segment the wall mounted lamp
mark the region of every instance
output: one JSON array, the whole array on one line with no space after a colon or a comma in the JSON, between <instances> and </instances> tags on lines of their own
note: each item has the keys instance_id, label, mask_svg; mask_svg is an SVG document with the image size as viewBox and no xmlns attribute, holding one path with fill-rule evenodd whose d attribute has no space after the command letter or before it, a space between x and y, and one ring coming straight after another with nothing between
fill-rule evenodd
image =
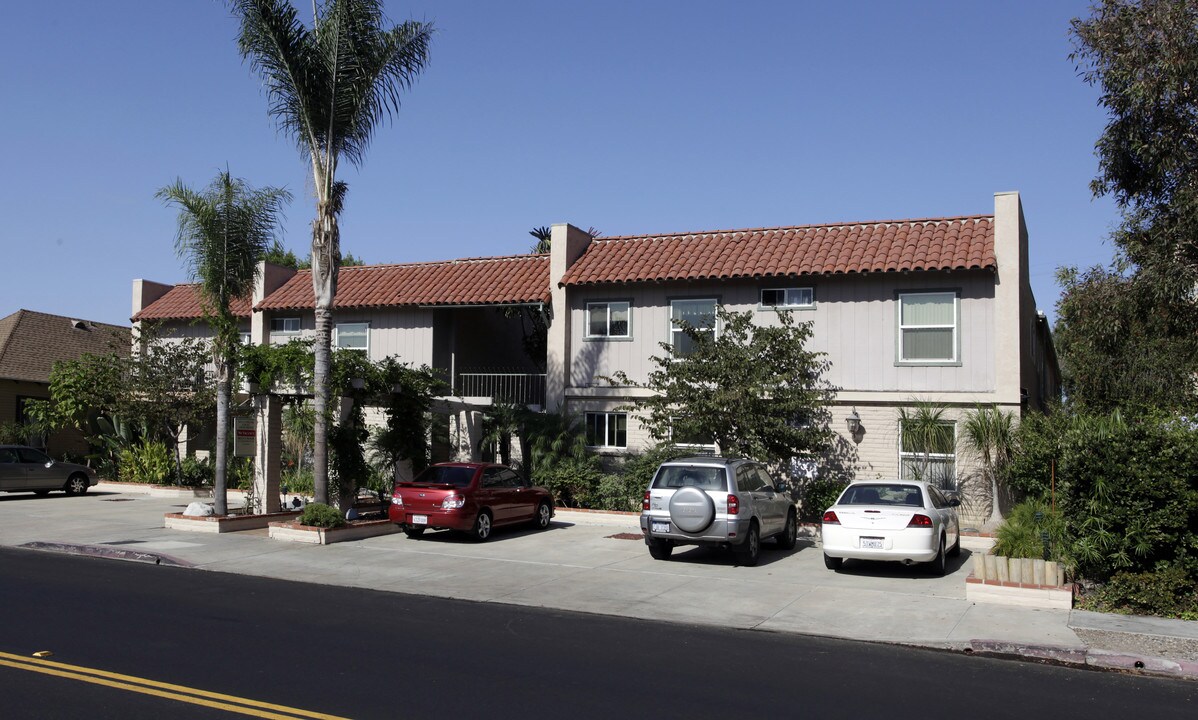
<instances>
[{"instance_id":1,"label":"wall mounted lamp","mask_svg":"<svg viewBox=\"0 0 1198 720\"><path fill-rule=\"evenodd\" d=\"M855 436L860 432L862 427L861 422L861 418L855 407L846 419L847 427L850 435Z\"/></svg>"}]
</instances>

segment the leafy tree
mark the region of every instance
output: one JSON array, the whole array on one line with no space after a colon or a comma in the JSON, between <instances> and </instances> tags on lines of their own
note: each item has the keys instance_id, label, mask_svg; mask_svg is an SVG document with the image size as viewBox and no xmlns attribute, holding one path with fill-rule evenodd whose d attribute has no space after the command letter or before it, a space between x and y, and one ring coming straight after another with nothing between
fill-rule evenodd
<instances>
[{"instance_id":1,"label":"leafy tree","mask_svg":"<svg viewBox=\"0 0 1198 720\"><path fill-rule=\"evenodd\" d=\"M232 301L249 297L252 293L259 263L279 230L279 216L290 195L286 190L270 187L256 190L240 179L234 179L227 170L220 173L204 191L193 190L179 180L159 191L156 196L179 209L176 251L190 266L192 275L200 281L201 303L205 319L213 331L211 347L216 379L216 435L214 453L214 501L216 515L227 515L226 474L227 469L229 410L238 348L241 343L239 321L232 309Z\"/></svg>"},{"instance_id":2,"label":"leafy tree","mask_svg":"<svg viewBox=\"0 0 1198 720\"><path fill-rule=\"evenodd\" d=\"M1090 17L1072 21L1074 51L1071 56L1086 83L1101 87L1100 105L1110 113L1110 120L1096 144L1100 172L1091 185L1096 195L1111 195L1124 211L1124 222L1114 239L1137 266L1161 264L1175 269L1159 273L1158 280L1174 279L1184 290L1192 287L1198 273L1198 151L1194 128L1198 126L1198 1L1193 0L1101 0Z\"/></svg>"},{"instance_id":3,"label":"leafy tree","mask_svg":"<svg viewBox=\"0 0 1198 720\"><path fill-rule=\"evenodd\" d=\"M933 461L933 455L951 455L955 453L955 437L951 423L944 418L947 407L934 402L916 401L911 408L899 407L899 420L901 446L904 453L911 453L917 456L916 464L907 469L917 479L948 485L955 482L955 467L949 476L946 468L939 468Z\"/></svg>"},{"instance_id":4,"label":"leafy tree","mask_svg":"<svg viewBox=\"0 0 1198 720\"><path fill-rule=\"evenodd\" d=\"M311 268L311 254L302 259L298 258L292 250L286 248L276 240L267 251L263 259L273 264L298 270ZM347 253L341 258L340 267L365 265L365 261L356 257L351 253Z\"/></svg>"},{"instance_id":5,"label":"leafy tree","mask_svg":"<svg viewBox=\"0 0 1198 720\"><path fill-rule=\"evenodd\" d=\"M778 312L776 326L755 326L752 312L739 313L719 307L717 311L718 335L680 320L679 326L691 342L685 355L669 343L660 343L664 354L650 358L656 365L645 385L654 395L634 401L633 407L642 413L641 421L652 437L660 442L685 437L713 438L723 453L780 464L796 457L813 458L828 451L831 438L827 408L833 400L833 388L821 377L829 365L824 354L805 349L811 335L811 324L795 322L789 313ZM634 385L622 371L614 375L613 383L628 386Z\"/></svg>"},{"instance_id":6,"label":"leafy tree","mask_svg":"<svg viewBox=\"0 0 1198 720\"><path fill-rule=\"evenodd\" d=\"M287 0L230 0L231 10L240 23L238 41L240 53L262 77L267 89L270 113L292 138L311 165L316 202L311 251L316 328L314 383L316 422L314 432L314 485L316 502L328 502L328 414L332 313L341 258L338 221L348 186L336 176L341 159L360 166L378 123L399 111L401 92L407 89L428 63L432 25L411 20L388 28L380 0L332 0L313 7L313 23L310 28L299 19L296 8Z\"/></svg>"},{"instance_id":7,"label":"leafy tree","mask_svg":"<svg viewBox=\"0 0 1198 720\"><path fill-rule=\"evenodd\" d=\"M1057 273L1064 292L1057 304L1058 321L1054 332L1062 367L1062 385L1070 405L1084 412L1106 413L1118 408L1139 412L1153 407L1186 412L1196 407L1195 385L1192 379L1198 371L1198 314L1185 298L1162 299L1159 285L1146 276L1143 270L1131 274L1095 267L1081 274L1069 267Z\"/></svg>"}]
</instances>

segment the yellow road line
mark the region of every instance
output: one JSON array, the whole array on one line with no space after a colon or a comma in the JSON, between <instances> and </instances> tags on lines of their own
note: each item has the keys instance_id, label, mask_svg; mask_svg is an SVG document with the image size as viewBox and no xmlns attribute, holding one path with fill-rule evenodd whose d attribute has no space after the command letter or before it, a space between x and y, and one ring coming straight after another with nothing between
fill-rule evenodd
<instances>
[{"instance_id":1,"label":"yellow road line","mask_svg":"<svg viewBox=\"0 0 1198 720\"><path fill-rule=\"evenodd\" d=\"M101 670L0 652L0 665L139 693L274 720L294 720L298 718L311 718L315 720L348 720L342 717L325 714L167 683Z\"/></svg>"}]
</instances>

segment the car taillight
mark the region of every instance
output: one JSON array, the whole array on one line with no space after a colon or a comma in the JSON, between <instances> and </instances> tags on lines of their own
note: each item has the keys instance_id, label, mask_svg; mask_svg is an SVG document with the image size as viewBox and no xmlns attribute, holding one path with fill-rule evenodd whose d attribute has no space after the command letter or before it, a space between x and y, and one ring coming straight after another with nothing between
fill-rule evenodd
<instances>
[{"instance_id":1,"label":"car taillight","mask_svg":"<svg viewBox=\"0 0 1198 720\"><path fill-rule=\"evenodd\" d=\"M734 494L729 494L727 501L727 515L737 515L739 511L739 498Z\"/></svg>"},{"instance_id":2,"label":"car taillight","mask_svg":"<svg viewBox=\"0 0 1198 720\"><path fill-rule=\"evenodd\" d=\"M642 507L643 510L649 510L650 508L651 494L649 490L646 490L644 493Z\"/></svg>"},{"instance_id":3,"label":"car taillight","mask_svg":"<svg viewBox=\"0 0 1198 720\"><path fill-rule=\"evenodd\" d=\"M391 505L402 506L403 504L403 499L401 493L397 490L393 492L391 500Z\"/></svg>"},{"instance_id":4,"label":"car taillight","mask_svg":"<svg viewBox=\"0 0 1198 720\"><path fill-rule=\"evenodd\" d=\"M840 523L839 519L835 512L828 510L823 515L822 522L825 524L832 524L839 525Z\"/></svg>"},{"instance_id":5,"label":"car taillight","mask_svg":"<svg viewBox=\"0 0 1198 720\"><path fill-rule=\"evenodd\" d=\"M456 509L463 507L465 500L464 496L454 495L451 494L443 499L440 507L445 510Z\"/></svg>"},{"instance_id":6,"label":"car taillight","mask_svg":"<svg viewBox=\"0 0 1198 720\"><path fill-rule=\"evenodd\" d=\"M922 527L931 528L933 525L931 518L922 514L914 514L909 522L908 527Z\"/></svg>"}]
</instances>

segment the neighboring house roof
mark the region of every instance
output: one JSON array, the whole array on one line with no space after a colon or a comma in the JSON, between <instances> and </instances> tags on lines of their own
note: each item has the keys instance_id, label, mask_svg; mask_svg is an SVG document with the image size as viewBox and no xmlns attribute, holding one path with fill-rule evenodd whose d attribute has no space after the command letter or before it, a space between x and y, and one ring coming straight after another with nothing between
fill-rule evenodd
<instances>
[{"instance_id":1,"label":"neighboring house roof","mask_svg":"<svg viewBox=\"0 0 1198 720\"><path fill-rule=\"evenodd\" d=\"M335 306L339 309L400 306L428 306L495 305L549 302L549 257L546 253L505 257L473 258L438 262L388 265L348 266L339 269ZM255 307L261 310L306 310L315 308L310 270L299 271Z\"/></svg>"},{"instance_id":2,"label":"neighboring house roof","mask_svg":"<svg viewBox=\"0 0 1198 720\"><path fill-rule=\"evenodd\" d=\"M163 296L141 310L132 317L133 322L145 320L169 320L196 319L204 317L199 284L178 284L167 291ZM240 318L249 318L251 314L249 299L235 299L230 303L233 314Z\"/></svg>"},{"instance_id":3,"label":"neighboring house roof","mask_svg":"<svg viewBox=\"0 0 1198 720\"><path fill-rule=\"evenodd\" d=\"M993 219L993 215L886 221L605 238L595 239L562 278L562 285L741 278L791 277L804 275L996 268Z\"/></svg>"},{"instance_id":4,"label":"neighboring house roof","mask_svg":"<svg viewBox=\"0 0 1198 720\"><path fill-rule=\"evenodd\" d=\"M76 359L86 353L99 354L115 351L122 355L128 355L130 348L130 328L81 320L22 309L0 320L0 379L45 383L49 382L50 371L55 362Z\"/></svg>"}]
</instances>

